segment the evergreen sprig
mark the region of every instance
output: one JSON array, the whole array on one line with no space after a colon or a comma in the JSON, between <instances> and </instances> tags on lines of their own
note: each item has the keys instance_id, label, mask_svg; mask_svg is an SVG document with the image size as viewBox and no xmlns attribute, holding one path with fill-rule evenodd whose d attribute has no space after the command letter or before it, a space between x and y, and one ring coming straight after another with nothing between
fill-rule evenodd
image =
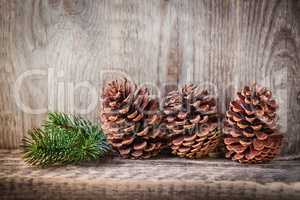
<instances>
[{"instance_id":1,"label":"evergreen sprig","mask_svg":"<svg viewBox=\"0 0 300 200\"><path fill-rule=\"evenodd\" d=\"M29 131L29 136L24 138L24 153L23 157L26 162L35 165L41 166L60 165L73 163L77 163L81 161L86 161L95 160L102 156L106 153L110 151L110 147L106 141L106 139L100 127L91 123L91 122L80 117L65 114L57 112L49 112L47 119L43 124L41 128L33 129Z\"/></svg>"}]
</instances>

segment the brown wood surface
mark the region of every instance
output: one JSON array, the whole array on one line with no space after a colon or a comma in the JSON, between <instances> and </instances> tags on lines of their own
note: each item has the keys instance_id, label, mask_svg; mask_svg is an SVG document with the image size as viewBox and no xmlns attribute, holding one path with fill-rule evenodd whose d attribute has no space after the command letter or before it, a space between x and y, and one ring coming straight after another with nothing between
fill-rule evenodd
<instances>
[{"instance_id":1,"label":"brown wood surface","mask_svg":"<svg viewBox=\"0 0 300 200\"><path fill-rule=\"evenodd\" d=\"M99 92L104 82L125 72L133 81L151 86L156 94L162 95L181 84L192 82L208 87L218 96L220 112L224 112L233 94L241 87L254 81L272 88L280 106L280 123L287 140L283 151L284 155L295 155L300 153L300 66L300 0L294 0L163 0L132 0L128 1L114 0L82 0L78 1L66 0L0 0L0 148L17 148L27 129L38 126L45 116L45 112L38 114L29 114L16 104L16 92L27 108L45 108L73 113L78 112L71 107L70 100L74 96L76 106L83 109L88 107L93 100L91 94L83 87L77 89L74 95L68 93L68 84L85 82L94 86L95 91ZM41 70L44 74L27 78L21 85L20 90L16 91L14 85L19 76L30 70ZM94 121L98 121L98 106L84 115Z\"/></svg>"},{"instance_id":2,"label":"brown wood surface","mask_svg":"<svg viewBox=\"0 0 300 200\"><path fill-rule=\"evenodd\" d=\"M25 164L21 158L20 151L14 151L0 150L0 199L214 199L276 199L281 200L286 199L291 200L300 198L300 161L275 161L268 164L252 165L243 165L226 160L191 160L176 158L165 158L145 160L127 160L114 157L91 163L84 163L81 165L70 165L63 167L52 167L43 169L29 166Z\"/></svg>"}]
</instances>

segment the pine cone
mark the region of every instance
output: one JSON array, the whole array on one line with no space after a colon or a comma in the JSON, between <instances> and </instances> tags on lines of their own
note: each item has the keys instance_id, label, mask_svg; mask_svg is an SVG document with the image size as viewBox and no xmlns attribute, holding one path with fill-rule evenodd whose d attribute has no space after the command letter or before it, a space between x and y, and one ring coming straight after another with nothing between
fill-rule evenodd
<instances>
[{"instance_id":1,"label":"pine cone","mask_svg":"<svg viewBox=\"0 0 300 200\"><path fill-rule=\"evenodd\" d=\"M228 151L226 154L226 158L231 158L242 163L260 163L272 160L277 155L280 153L280 149L283 136L278 131L276 123L277 123L277 117L276 110L278 106L276 102L272 97L271 91L254 83L252 87L246 86L242 91L237 93L237 98L230 103L229 109L226 113L226 119L224 125L224 133L226 134L224 142Z\"/></svg>"},{"instance_id":2,"label":"pine cone","mask_svg":"<svg viewBox=\"0 0 300 200\"><path fill-rule=\"evenodd\" d=\"M158 154L163 147L164 132L159 129L159 125L161 120L161 116L159 112L159 104L157 100L150 97L150 93L145 87L137 88L137 86L126 79L121 80L116 80L109 83L105 86L102 97L101 117L102 127L106 135L109 142L115 150L119 152L122 157L127 158L149 158Z\"/></svg>"},{"instance_id":3,"label":"pine cone","mask_svg":"<svg viewBox=\"0 0 300 200\"><path fill-rule=\"evenodd\" d=\"M169 144L172 150L172 153L181 157L196 158L200 158L206 156L211 152L215 150L220 140L220 134L216 112L216 102L214 98L209 95L207 90L201 90L197 87L191 84L192 85L185 85L181 90L173 91L169 93L164 104L165 124L168 131L168 136L170 140Z\"/></svg>"}]
</instances>

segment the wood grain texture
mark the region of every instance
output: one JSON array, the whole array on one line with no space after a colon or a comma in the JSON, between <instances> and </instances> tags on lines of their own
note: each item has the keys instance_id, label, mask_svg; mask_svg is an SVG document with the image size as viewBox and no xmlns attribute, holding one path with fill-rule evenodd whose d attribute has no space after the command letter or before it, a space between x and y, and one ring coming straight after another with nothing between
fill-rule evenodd
<instances>
[{"instance_id":1,"label":"wood grain texture","mask_svg":"<svg viewBox=\"0 0 300 200\"><path fill-rule=\"evenodd\" d=\"M73 113L79 113L94 121L98 121L99 96L95 99L93 92L98 94L106 80L126 74L137 83L149 85L161 98L170 90L184 83L193 82L209 88L218 98L220 112L224 112L236 91L244 85L255 81L271 88L280 105L280 122L286 141L283 152L284 155L300 155L300 67L300 0L189 0L185 1L175 0L162 0L158 1L138 0L125 1L117 0L83 0L79 1L63 0L28 0L24 1L12 0L1 0L0 29L1 42L0 109L0 148L16 148L27 129L37 126L44 119L46 110L57 110ZM18 106L14 93L18 94L22 102L29 108L39 109L44 108L39 114L30 114ZM20 75L33 70L37 75L24 79L19 90L15 91L14 84ZM83 112L87 108L92 108L87 112ZM91 87L90 91L85 87Z\"/></svg>"},{"instance_id":2,"label":"wood grain texture","mask_svg":"<svg viewBox=\"0 0 300 200\"><path fill-rule=\"evenodd\" d=\"M13 101L14 97L13 92L13 84L16 76L17 70L15 63L15 47L14 45L16 29L15 24L15 14L16 6L14 2L0 1L0 89L1 93L0 98L0 125L1 129L0 134L0 147L4 148L8 148L16 145L19 141L21 136L22 131L21 129L22 125L19 120L21 115L20 112L16 111L17 109Z\"/></svg>"},{"instance_id":3,"label":"wood grain texture","mask_svg":"<svg viewBox=\"0 0 300 200\"><path fill-rule=\"evenodd\" d=\"M140 161L141 160L128 160L117 158L103 160L96 163L84 163L78 166L70 165L63 167L54 167L46 169L40 169L26 165L20 157L20 151L6 151L0 150L0 185L1 199L100 199L144 199L252 199L299 199L300 195L300 174L299 176L300 165L300 161L275 161L269 164L255 165L241 165L227 160L189 160L177 158L165 158Z\"/></svg>"}]
</instances>

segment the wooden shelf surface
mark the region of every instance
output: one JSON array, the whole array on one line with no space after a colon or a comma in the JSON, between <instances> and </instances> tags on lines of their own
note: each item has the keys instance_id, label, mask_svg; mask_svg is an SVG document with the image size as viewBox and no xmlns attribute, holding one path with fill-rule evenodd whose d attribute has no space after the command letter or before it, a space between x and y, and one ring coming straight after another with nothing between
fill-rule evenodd
<instances>
[{"instance_id":1,"label":"wooden shelf surface","mask_svg":"<svg viewBox=\"0 0 300 200\"><path fill-rule=\"evenodd\" d=\"M44 169L30 166L24 163L19 150L0 150L0 190L3 199L30 199L34 198L57 199L94 199L100 195L102 199L154 199L160 197L167 199L192 199L196 198L217 199L240 199L241 197L247 199L300 199L300 160L288 161L274 161L268 164L250 165L244 165L227 160L219 159L190 160L171 157L163 157L155 159L145 160L127 160L119 158L109 158L101 161L89 163L84 163L80 165L70 165L62 167L52 167Z\"/></svg>"}]
</instances>

